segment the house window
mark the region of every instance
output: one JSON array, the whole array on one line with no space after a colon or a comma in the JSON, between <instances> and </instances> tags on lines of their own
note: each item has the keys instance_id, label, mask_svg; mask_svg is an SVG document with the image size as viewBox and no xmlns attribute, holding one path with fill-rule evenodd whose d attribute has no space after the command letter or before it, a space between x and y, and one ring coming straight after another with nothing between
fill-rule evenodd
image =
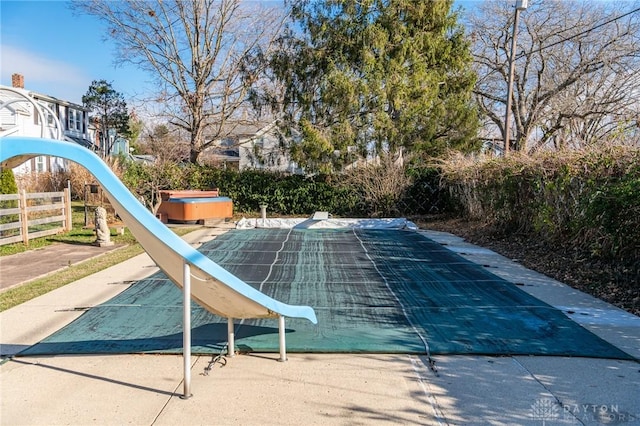
<instances>
[{"instance_id":1,"label":"house window","mask_svg":"<svg viewBox=\"0 0 640 426\"><path fill-rule=\"evenodd\" d=\"M71 130L76 130L75 127L75 114L76 114L75 110L74 110L70 108L69 110L68 119L68 129Z\"/></svg>"},{"instance_id":2,"label":"house window","mask_svg":"<svg viewBox=\"0 0 640 426\"><path fill-rule=\"evenodd\" d=\"M55 123L56 105L52 103L42 103L41 105L41 109L44 115L46 125L50 127L54 127Z\"/></svg>"},{"instance_id":3,"label":"house window","mask_svg":"<svg viewBox=\"0 0 640 426\"><path fill-rule=\"evenodd\" d=\"M43 156L37 156L35 160L36 172L44 172L45 170L45 157Z\"/></svg>"},{"instance_id":4,"label":"house window","mask_svg":"<svg viewBox=\"0 0 640 426\"><path fill-rule=\"evenodd\" d=\"M68 113L68 129L70 130L82 132L82 112L80 111L69 108Z\"/></svg>"},{"instance_id":5,"label":"house window","mask_svg":"<svg viewBox=\"0 0 640 426\"><path fill-rule=\"evenodd\" d=\"M38 100L39 108L43 115L43 121L45 125L51 127L55 127L55 118L54 118L57 113L57 109L56 104L46 102ZM35 125L40 125L40 114L34 110L33 116Z\"/></svg>"}]
</instances>

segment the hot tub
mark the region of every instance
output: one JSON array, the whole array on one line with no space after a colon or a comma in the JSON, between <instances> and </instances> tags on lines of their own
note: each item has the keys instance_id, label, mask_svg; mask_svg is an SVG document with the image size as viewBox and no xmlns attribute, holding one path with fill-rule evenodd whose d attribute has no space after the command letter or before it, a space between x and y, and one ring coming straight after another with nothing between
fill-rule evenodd
<instances>
[{"instance_id":1,"label":"hot tub","mask_svg":"<svg viewBox=\"0 0 640 426\"><path fill-rule=\"evenodd\" d=\"M157 213L158 217L165 223L170 221L185 222L203 222L208 219L225 219L233 217L233 203L231 199L227 197L211 196L212 191L164 191L161 195L162 201Z\"/></svg>"}]
</instances>

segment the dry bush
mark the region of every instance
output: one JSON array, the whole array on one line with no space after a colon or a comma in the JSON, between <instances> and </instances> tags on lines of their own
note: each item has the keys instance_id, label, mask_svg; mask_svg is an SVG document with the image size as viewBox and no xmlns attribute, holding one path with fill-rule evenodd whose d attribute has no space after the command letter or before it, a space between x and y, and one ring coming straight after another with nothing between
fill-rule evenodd
<instances>
[{"instance_id":1,"label":"dry bush","mask_svg":"<svg viewBox=\"0 0 640 426\"><path fill-rule=\"evenodd\" d=\"M453 155L441 164L443 182L468 218L482 221L499 231L509 233L517 232L541 236L550 240L574 240L576 244L608 257L617 256L632 258L639 249L634 241L640 240L640 148L603 145L580 150L552 152L543 152L530 156L516 154L503 158L497 158L480 156L468 157Z\"/></svg>"},{"instance_id":2,"label":"dry bush","mask_svg":"<svg viewBox=\"0 0 640 426\"><path fill-rule=\"evenodd\" d=\"M15 176L16 183L20 191L24 190L27 192L57 192L62 190L67 187L69 179L69 172L59 171L59 172L22 173Z\"/></svg>"},{"instance_id":3,"label":"dry bush","mask_svg":"<svg viewBox=\"0 0 640 426\"><path fill-rule=\"evenodd\" d=\"M94 177L93 174L84 167L77 163L71 163L68 174L68 178L70 182L71 194L72 199L77 200L82 200L84 197L85 189L85 185L90 184L96 184L97 182ZM110 157L105 160L106 163L118 178L121 179L124 172L124 166L118 157Z\"/></svg>"},{"instance_id":4,"label":"dry bush","mask_svg":"<svg viewBox=\"0 0 640 426\"><path fill-rule=\"evenodd\" d=\"M95 179L91 172L84 167L74 162L69 162L68 170L55 172L23 173L15 176L15 180L19 190L20 191L24 190L29 193L40 192L56 192L61 191L68 187L70 188L72 200L84 201L91 206L102 206L107 209L108 219L111 222L115 221L115 210L110 204L108 198L102 194L102 190L100 187L98 196L89 195L89 199L85 199L86 189L86 185L97 184ZM110 169L120 178L124 172L124 167L118 157L107 158L106 162ZM91 223L93 220L92 215L88 215Z\"/></svg>"},{"instance_id":5,"label":"dry bush","mask_svg":"<svg viewBox=\"0 0 640 426\"><path fill-rule=\"evenodd\" d=\"M358 191L364 204L362 209L370 217L395 217L400 213L398 210L399 202L408 188L411 184L411 179L406 175L404 167L396 162L390 154L380 157L379 163L371 163L356 167L345 173L344 183Z\"/></svg>"},{"instance_id":6,"label":"dry bush","mask_svg":"<svg viewBox=\"0 0 640 426\"><path fill-rule=\"evenodd\" d=\"M91 184L95 182L93 175L84 167L76 163L72 163L70 167L70 181L71 193L72 199L78 200L82 200L84 198L85 186L87 184Z\"/></svg>"},{"instance_id":7,"label":"dry bush","mask_svg":"<svg viewBox=\"0 0 640 426\"><path fill-rule=\"evenodd\" d=\"M557 192L553 197L571 198L576 202L589 182L616 178L627 175L640 163L640 149L631 147L617 146L601 146L582 149L550 152L546 151L531 155L520 153L513 153L505 158L486 155L465 156L458 153L453 154L439 164L445 184L453 193L468 217L477 220L493 221L496 208L506 201L503 197L509 197L514 203L518 197L522 201L530 201L531 194L524 193L526 190L540 192L550 191ZM544 201L547 205L555 200L549 198L552 194L547 193Z\"/></svg>"}]
</instances>

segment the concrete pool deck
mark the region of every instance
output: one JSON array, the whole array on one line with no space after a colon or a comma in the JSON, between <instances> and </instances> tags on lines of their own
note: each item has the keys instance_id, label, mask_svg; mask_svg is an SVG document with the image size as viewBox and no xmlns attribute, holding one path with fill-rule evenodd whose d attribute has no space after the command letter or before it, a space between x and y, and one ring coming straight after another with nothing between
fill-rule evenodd
<instances>
[{"instance_id":1,"label":"concrete pool deck","mask_svg":"<svg viewBox=\"0 0 640 426\"><path fill-rule=\"evenodd\" d=\"M288 354L288 362L277 362L278 354L252 354L226 358L226 365L214 364L210 371L205 370L212 358L208 356L192 357L192 398L182 400L182 356L145 355L10 357L76 319L85 309L107 300L122 291L131 280L138 280L157 272L157 267L145 253L125 262L0 313L0 352L7 357L0 367L0 425L113 424L158 425L190 424L295 425L384 424L550 425L640 424L640 364L635 361L557 357L434 356L437 373L430 369L425 356L394 354ZM489 250L469 244L452 234L420 231L470 260L487 266L493 273L520 285L523 290L560 309L581 325L633 356L640 359L640 318L528 269ZM223 228L203 228L184 237L195 246L228 230Z\"/></svg>"}]
</instances>

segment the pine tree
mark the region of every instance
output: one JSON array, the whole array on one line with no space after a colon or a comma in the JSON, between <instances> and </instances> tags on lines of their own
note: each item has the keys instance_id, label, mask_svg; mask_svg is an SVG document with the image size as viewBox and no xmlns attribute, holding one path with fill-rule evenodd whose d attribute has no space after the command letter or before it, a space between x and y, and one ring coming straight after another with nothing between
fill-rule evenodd
<instances>
[{"instance_id":1,"label":"pine tree","mask_svg":"<svg viewBox=\"0 0 640 426\"><path fill-rule=\"evenodd\" d=\"M0 172L0 194L18 194L18 187L16 183L14 174L11 168L4 167ZM0 201L0 209L14 209L18 207L18 199L8 200ZM16 222L20 220L18 214L5 214L0 217L0 224ZM0 230L0 235L5 236L10 236L15 235L16 229Z\"/></svg>"},{"instance_id":2,"label":"pine tree","mask_svg":"<svg viewBox=\"0 0 640 426\"><path fill-rule=\"evenodd\" d=\"M18 189L12 169L4 167L0 172L0 194L18 194Z\"/></svg>"},{"instance_id":3,"label":"pine tree","mask_svg":"<svg viewBox=\"0 0 640 426\"><path fill-rule=\"evenodd\" d=\"M112 85L105 80L94 80L86 93L82 98L83 105L89 108L94 112L99 124L99 128L102 148L105 155L110 155L113 144L109 137L109 132L114 130L115 136L128 137L130 132L129 127L129 116L126 103L122 94L113 89Z\"/></svg>"},{"instance_id":4,"label":"pine tree","mask_svg":"<svg viewBox=\"0 0 640 426\"><path fill-rule=\"evenodd\" d=\"M472 57L463 30L457 22L457 14L451 11L453 0L336 0L310 1L296 2L292 9L294 21L282 39L282 49L271 58L274 74L284 89L282 104L276 105L285 129L297 129L303 140L292 151L293 157L313 172L330 163L334 168L351 160L355 152L363 156L379 153L396 153L402 148L408 152L438 155L448 148L467 149L474 146L477 118L471 99L475 76L471 69Z\"/></svg>"}]
</instances>

